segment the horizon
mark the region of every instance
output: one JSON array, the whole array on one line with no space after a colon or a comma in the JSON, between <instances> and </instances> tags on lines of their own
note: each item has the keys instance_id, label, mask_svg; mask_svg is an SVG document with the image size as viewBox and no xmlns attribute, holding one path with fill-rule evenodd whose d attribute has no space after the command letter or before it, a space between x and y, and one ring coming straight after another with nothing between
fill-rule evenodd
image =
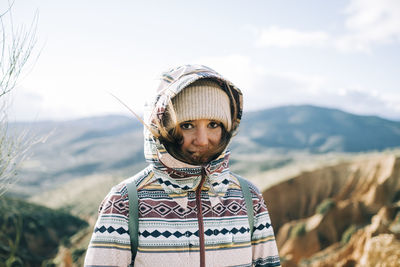
<instances>
[{"instance_id":1,"label":"horizon","mask_svg":"<svg viewBox=\"0 0 400 267\"><path fill-rule=\"evenodd\" d=\"M11 121L10 124L17 123L15 124L23 123L21 124L29 123L27 124L46 122L60 123L67 122L82 120L87 120L96 118L111 117L115 116L122 117L131 118L135 120L136 122L140 123L140 121L132 114L128 111L124 111L126 112L114 113L96 114L88 116L84 116L72 118L62 119L55 119L33 120L25 120ZM382 119L400 123L400 118L389 118L373 114L359 114L347 111L339 108L326 106L319 106L312 104L291 104L287 105L283 105L272 107L262 108L255 110L244 111L243 114L254 113L261 112L269 110L276 109L291 107L309 107L319 109L334 110L361 117L376 117ZM143 113L137 114L143 119ZM242 119L243 122L244 115Z\"/></svg>"},{"instance_id":2,"label":"horizon","mask_svg":"<svg viewBox=\"0 0 400 267\"><path fill-rule=\"evenodd\" d=\"M124 114L125 109L110 96L109 92L124 100L135 112L142 113L145 100L150 98L157 86L159 74L169 68L184 64L204 64L216 70L243 91L245 112L287 105L307 105L326 106L359 115L376 116L392 120L400 120L399 72L400 68L400 2L388 1L339 0L333 2L306 0L300 5L291 0L277 2L256 0L250 4L239 1L217 1L204 0L200 3L190 2L184 4L180 1L165 2L87 1L76 1L16 0L11 8L15 27L30 25L38 12L36 53L40 53L39 57L24 74L10 97L12 101L9 117L11 121L66 120L109 114ZM7 3L1 3L0 10L4 10Z\"/></svg>"}]
</instances>

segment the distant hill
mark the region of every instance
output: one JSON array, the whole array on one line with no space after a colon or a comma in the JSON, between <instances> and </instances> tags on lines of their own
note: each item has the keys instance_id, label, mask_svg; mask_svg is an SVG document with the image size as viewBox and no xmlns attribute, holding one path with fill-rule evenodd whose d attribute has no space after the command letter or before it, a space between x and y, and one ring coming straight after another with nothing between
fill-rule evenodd
<instances>
[{"instance_id":1,"label":"distant hill","mask_svg":"<svg viewBox=\"0 0 400 267\"><path fill-rule=\"evenodd\" d=\"M78 178L95 173L112 173L118 175L127 175L145 166L143 155L143 144L142 125L135 119L123 116L104 116L61 122L46 121L34 123L18 123L15 127L29 130L30 136L47 137L45 142L34 145L30 152L30 157L24 164L19 173L20 182L12 189L22 196L30 196L47 189L56 187L72 179Z\"/></svg>"},{"instance_id":2,"label":"distant hill","mask_svg":"<svg viewBox=\"0 0 400 267\"><path fill-rule=\"evenodd\" d=\"M31 149L32 155L20 172L20 181L13 190L22 196L30 196L47 189L54 188L70 180L90 175L103 173L124 176L129 176L146 165L143 154L143 127L134 117L116 116L105 116L60 122L53 122L19 123L12 125L15 129L28 129L32 135L41 136L48 136L47 141L36 145ZM244 113L238 136L234 138L231 146L233 153L232 168L235 169L236 164L235 155L257 154L270 152L277 160L260 163L263 170L285 165L291 161L287 158L279 158L279 151L283 155L287 155L291 151L303 151L312 153L341 152L358 152L384 149L394 147L400 147L400 122L380 118L372 116L360 116L333 109L311 106L287 106L254 112Z\"/></svg>"},{"instance_id":3,"label":"distant hill","mask_svg":"<svg viewBox=\"0 0 400 267\"><path fill-rule=\"evenodd\" d=\"M307 105L301 106L286 106L254 112L244 114L239 136L244 137L255 144L262 149L267 148L277 148L291 150L295 149L300 150L307 150L314 153L321 153L334 151L341 152L358 152L374 150L382 150L388 148L400 146L400 122L389 120L374 116L364 116L356 115L339 110Z\"/></svg>"}]
</instances>

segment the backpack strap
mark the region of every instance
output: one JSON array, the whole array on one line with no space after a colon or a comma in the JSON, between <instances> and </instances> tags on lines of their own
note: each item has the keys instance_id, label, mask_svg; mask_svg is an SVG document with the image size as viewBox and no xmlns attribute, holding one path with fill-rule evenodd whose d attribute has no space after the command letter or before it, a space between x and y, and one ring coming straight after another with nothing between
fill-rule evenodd
<instances>
[{"instance_id":1,"label":"backpack strap","mask_svg":"<svg viewBox=\"0 0 400 267\"><path fill-rule=\"evenodd\" d=\"M249 183L243 178L239 176L235 176L238 180L245 199L245 201L247 212L250 230L250 234L252 237L254 225L254 214L252 197L249 186Z\"/></svg>"},{"instance_id":2,"label":"backpack strap","mask_svg":"<svg viewBox=\"0 0 400 267\"><path fill-rule=\"evenodd\" d=\"M130 182L132 183L127 184L128 195L129 201L129 214L128 223L129 229L128 227L130 238L131 243L132 265L133 263L137 253L138 243L138 237L139 219L138 196L137 189L135 181Z\"/></svg>"},{"instance_id":3,"label":"backpack strap","mask_svg":"<svg viewBox=\"0 0 400 267\"><path fill-rule=\"evenodd\" d=\"M128 194L129 202L129 215L128 222L130 239L131 243L132 263L133 263L137 253L138 243L138 236L139 220L138 197L136 184L135 180L127 185ZM249 183L244 178L235 175L239 182L245 201L247 212L250 231L251 237L253 233L254 223L254 214L252 196L250 190Z\"/></svg>"}]
</instances>

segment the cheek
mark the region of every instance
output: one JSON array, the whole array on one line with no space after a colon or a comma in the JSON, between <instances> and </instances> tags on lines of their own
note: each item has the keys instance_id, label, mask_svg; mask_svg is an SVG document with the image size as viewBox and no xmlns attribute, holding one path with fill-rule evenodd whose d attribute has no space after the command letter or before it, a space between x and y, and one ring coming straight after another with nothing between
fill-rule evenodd
<instances>
[{"instance_id":1,"label":"cheek","mask_svg":"<svg viewBox=\"0 0 400 267\"><path fill-rule=\"evenodd\" d=\"M221 141L222 134L222 130L220 129L216 131L211 134L209 140L210 138L210 140L213 144L214 145L218 145Z\"/></svg>"},{"instance_id":2,"label":"cheek","mask_svg":"<svg viewBox=\"0 0 400 267\"><path fill-rule=\"evenodd\" d=\"M191 143L191 135L189 134L184 134L183 133L182 138L180 145L181 145L181 150L184 151L188 149Z\"/></svg>"},{"instance_id":3,"label":"cheek","mask_svg":"<svg viewBox=\"0 0 400 267\"><path fill-rule=\"evenodd\" d=\"M186 141L185 143L185 139L183 139L180 147L182 151L184 151L188 149L189 145Z\"/></svg>"}]
</instances>

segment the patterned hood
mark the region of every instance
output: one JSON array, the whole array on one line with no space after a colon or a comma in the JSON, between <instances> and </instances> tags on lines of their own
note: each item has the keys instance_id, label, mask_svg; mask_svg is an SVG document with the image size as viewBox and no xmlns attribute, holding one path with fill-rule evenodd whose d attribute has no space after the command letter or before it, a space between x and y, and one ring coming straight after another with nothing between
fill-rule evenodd
<instances>
[{"instance_id":1,"label":"patterned hood","mask_svg":"<svg viewBox=\"0 0 400 267\"><path fill-rule=\"evenodd\" d=\"M232 83L213 70L205 66L199 65L184 65L170 70L162 74L160 84L155 98L152 103L146 104L144 121L146 125L144 130L145 142L145 159L154 166L154 171L166 179L161 179L160 182L165 185L168 193L168 188L172 189L171 193L177 193L191 190L196 187L200 179L201 167L204 167L209 178L208 182L217 186L222 182L217 177L221 178L220 174L228 169L229 151L226 150L214 160L203 166L195 166L179 161L171 156L153 133L161 133L157 126L162 120L170 100L186 87L197 80L205 78L212 79L220 84L225 91L229 87L232 92L232 101L236 101L236 114L235 118L232 122L232 134L235 134L239 125L242 114L242 110L243 104L241 91Z\"/></svg>"}]
</instances>

